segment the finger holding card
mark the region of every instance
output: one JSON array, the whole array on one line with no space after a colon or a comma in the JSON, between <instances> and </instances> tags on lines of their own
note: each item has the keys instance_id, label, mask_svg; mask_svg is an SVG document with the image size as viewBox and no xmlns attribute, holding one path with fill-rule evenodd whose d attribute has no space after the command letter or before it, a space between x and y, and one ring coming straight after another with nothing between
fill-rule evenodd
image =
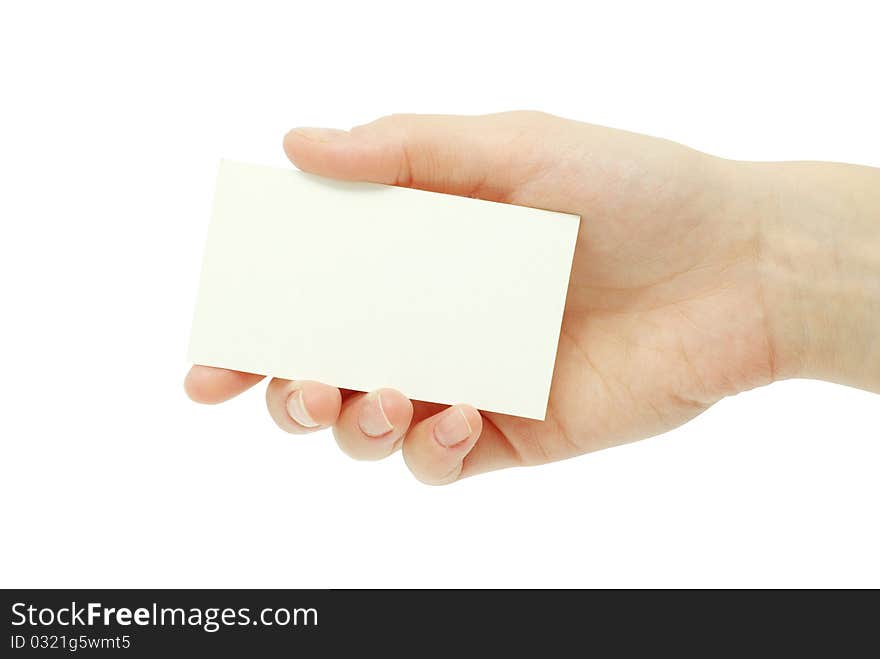
<instances>
[{"instance_id":1,"label":"finger holding card","mask_svg":"<svg viewBox=\"0 0 880 659\"><path fill-rule=\"evenodd\" d=\"M454 405L439 413L424 419L413 427L404 442L403 453L407 465L415 476L424 483L434 485L442 485L456 481L461 475L465 458L475 446L481 434L484 420L476 409L468 405Z\"/></svg>"},{"instance_id":2,"label":"finger holding card","mask_svg":"<svg viewBox=\"0 0 880 659\"><path fill-rule=\"evenodd\" d=\"M280 428L292 434L305 434L328 427L335 423L339 415L342 398L338 388L318 382L280 379L275 377L269 384L266 394L267 407L273 419Z\"/></svg>"},{"instance_id":3,"label":"finger holding card","mask_svg":"<svg viewBox=\"0 0 880 659\"><path fill-rule=\"evenodd\" d=\"M194 365L187 374L184 383L185 391L193 401L205 404L215 404L223 402L236 396L260 382L266 376L223 368L199 365Z\"/></svg>"},{"instance_id":4,"label":"finger holding card","mask_svg":"<svg viewBox=\"0 0 880 659\"><path fill-rule=\"evenodd\" d=\"M349 456L361 460L377 460L388 456L399 448L413 420L413 403L401 393L392 389L385 388L368 393L353 394L344 401L339 419L334 426L334 435L340 448Z\"/></svg>"}]
</instances>

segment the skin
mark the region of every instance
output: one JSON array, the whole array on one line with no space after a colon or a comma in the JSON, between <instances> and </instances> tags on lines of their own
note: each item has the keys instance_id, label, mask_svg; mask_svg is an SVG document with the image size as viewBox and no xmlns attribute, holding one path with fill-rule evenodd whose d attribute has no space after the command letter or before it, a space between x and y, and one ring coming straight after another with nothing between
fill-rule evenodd
<instances>
[{"instance_id":1,"label":"skin","mask_svg":"<svg viewBox=\"0 0 880 659\"><path fill-rule=\"evenodd\" d=\"M389 388L368 395L314 382L271 380L267 390L268 411L283 431L300 434L332 426L341 449L357 459L381 459L402 448L406 464L423 483L442 484L489 470L554 461L659 434L683 424L724 397L789 377L821 378L880 392L880 169L828 163L747 163L719 159L667 141L529 111L470 117L395 115L346 131L307 128L293 130L284 137L284 151L299 169L335 178L386 183L572 213L582 216L547 416L543 422L478 411L469 405L444 406L414 401ZM198 403L220 403L256 384L261 376L195 365L185 379L186 392ZM289 413L291 396L300 396L313 427L296 422Z\"/></svg>"}]
</instances>

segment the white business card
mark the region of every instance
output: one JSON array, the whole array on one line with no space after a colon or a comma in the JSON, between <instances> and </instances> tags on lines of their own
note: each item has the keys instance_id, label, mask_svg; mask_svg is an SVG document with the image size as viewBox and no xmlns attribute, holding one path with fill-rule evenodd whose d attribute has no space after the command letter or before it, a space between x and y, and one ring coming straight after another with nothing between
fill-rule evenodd
<instances>
[{"instance_id":1,"label":"white business card","mask_svg":"<svg viewBox=\"0 0 880 659\"><path fill-rule=\"evenodd\" d=\"M191 362L290 379L309 379L363 392L391 386L412 399L451 404L464 402L483 410L539 419L545 417L579 219L573 215L391 186L331 180L297 171L223 161L220 167L189 350Z\"/></svg>"}]
</instances>

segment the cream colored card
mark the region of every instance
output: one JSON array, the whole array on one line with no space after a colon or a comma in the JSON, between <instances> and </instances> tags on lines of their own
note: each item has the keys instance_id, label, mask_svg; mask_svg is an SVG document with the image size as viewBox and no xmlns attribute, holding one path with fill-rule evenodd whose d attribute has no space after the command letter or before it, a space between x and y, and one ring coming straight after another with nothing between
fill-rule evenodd
<instances>
[{"instance_id":1,"label":"cream colored card","mask_svg":"<svg viewBox=\"0 0 880 659\"><path fill-rule=\"evenodd\" d=\"M579 219L572 215L384 185L335 181L297 171L223 161L220 167L189 351L191 362L292 379L309 379L363 392L391 386L413 399L444 403L469 403L480 409L539 419L545 416Z\"/></svg>"}]
</instances>

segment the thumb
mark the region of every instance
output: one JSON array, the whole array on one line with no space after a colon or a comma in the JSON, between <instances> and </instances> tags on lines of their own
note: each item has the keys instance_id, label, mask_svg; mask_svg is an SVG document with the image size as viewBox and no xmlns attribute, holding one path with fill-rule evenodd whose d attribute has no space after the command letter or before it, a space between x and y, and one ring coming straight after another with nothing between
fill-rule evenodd
<instances>
[{"instance_id":1,"label":"thumb","mask_svg":"<svg viewBox=\"0 0 880 659\"><path fill-rule=\"evenodd\" d=\"M549 138L557 134L565 120L538 112L510 112L498 114L477 116L392 115L348 131L320 128L299 128L291 131L284 137L284 149L291 161L302 170L334 178L377 182L497 201L508 201L519 188L544 170L551 161Z\"/></svg>"}]
</instances>

